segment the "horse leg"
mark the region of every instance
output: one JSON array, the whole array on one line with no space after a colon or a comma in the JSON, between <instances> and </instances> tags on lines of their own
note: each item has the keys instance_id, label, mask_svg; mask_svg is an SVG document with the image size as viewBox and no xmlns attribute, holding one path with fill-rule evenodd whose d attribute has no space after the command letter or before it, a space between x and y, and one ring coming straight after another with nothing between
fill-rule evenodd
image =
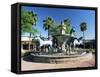
<instances>
[{"instance_id":1,"label":"horse leg","mask_svg":"<svg viewBox=\"0 0 100 77\"><path fill-rule=\"evenodd\" d=\"M68 52L67 46L66 44L66 56L67 54L67 50Z\"/></svg>"},{"instance_id":2,"label":"horse leg","mask_svg":"<svg viewBox=\"0 0 100 77\"><path fill-rule=\"evenodd\" d=\"M47 53L47 46L45 46L45 53Z\"/></svg>"},{"instance_id":3,"label":"horse leg","mask_svg":"<svg viewBox=\"0 0 100 77\"><path fill-rule=\"evenodd\" d=\"M45 46L43 46L43 53L45 53Z\"/></svg>"},{"instance_id":4,"label":"horse leg","mask_svg":"<svg viewBox=\"0 0 100 77\"><path fill-rule=\"evenodd\" d=\"M54 49L50 44L49 48L49 52L52 54L54 51Z\"/></svg>"},{"instance_id":5,"label":"horse leg","mask_svg":"<svg viewBox=\"0 0 100 77\"><path fill-rule=\"evenodd\" d=\"M49 48L49 44L47 47L47 52L48 54L50 49Z\"/></svg>"},{"instance_id":6,"label":"horse leg","mask_svg":"<svg viewBox=\"0 0 100 77\"><path fill-rule=\"evenodd\" d=\"M43 46L40 47L40 51L43 55Z\"/></svg>"}]
</instances>

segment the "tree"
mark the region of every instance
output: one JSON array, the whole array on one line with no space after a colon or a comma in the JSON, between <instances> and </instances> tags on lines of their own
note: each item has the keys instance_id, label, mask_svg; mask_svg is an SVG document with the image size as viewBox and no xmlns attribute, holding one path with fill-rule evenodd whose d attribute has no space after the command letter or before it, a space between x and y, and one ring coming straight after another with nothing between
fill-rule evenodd
<instances>
[{"instance_id":1,"label":"tree","mask_svg":"<svg viewBox=\"0 0 100 77\"><path fill-rule=\"evenodd\" d=\"M54 23L49 30L50 30L49 33L50 31L50 35L55 36L55 35L59 35L60 33L59 26L58 25L60 24Z\"/></svg>"},{"instance_id":2,"label":"tree","mask_svg":"<svg viewBox=\"0 0 100 77\"><path fill-rule=\"evenodd\" d=\"M65 32L68 34L69 34L71 29L70 24L70 20L68 18L64 20L64 24L66 28Z\"/></svg>"},{"instance_id":3,"label":"tree","mask_svg":"<svg viewBox=\"0 0 100 77\"><path fill-rule=\"evenodd\" d=\"M31 36L36 34L38 32L37 29L36 29L32 26L35 26L37 21L37 14L35 14L32 10L31 12L29 11L22 10L21 13L21 32L24 33L26 32L29 33L29 51L30 51L31 37Z\"/></svg>"},{"instance_id":4,"label":"tree","mask_svg":"<svg viewBox=\"0 0 100 77\"><path fill-rule=\"evenodd\" d=\"M49 33L50 29L54 22L53 18L49 17L46 17L46 19L42 21L44 22L43 27L45 30L48 30L48 39L49 37Z\"/></svg>"},{"instance_id":5,"label":"tree","mask_svg":"<svg viewBox=\"0 0 100 77\"><path fill-rule=\"evenodd\" d=\"M80 29L83 33L83 44L85 49L84 39L85 41L85 34L84 33L87 29L87 23L86 22L82 22L80 25Z\"/></svg>"}]
</instances>

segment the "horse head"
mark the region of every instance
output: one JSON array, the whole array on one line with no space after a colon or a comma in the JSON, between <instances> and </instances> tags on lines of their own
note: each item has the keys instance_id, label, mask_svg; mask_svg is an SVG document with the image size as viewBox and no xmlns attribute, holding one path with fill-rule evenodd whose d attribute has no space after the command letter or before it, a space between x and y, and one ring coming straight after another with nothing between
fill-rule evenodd
<instances>
[{"instance_id":1,"label":"horse head","mask_svg":"<svg viewBox=\"0 0 100 77\"><path fill-rule=\"evenodd\" d=\"M34 36L33 39L38 40L41 38L38 36Z\"/></svg>"},{"instance_id":2,"label":"horse head","mask_svg":"<svg viewBox=\"0 0 100 77\"><path fill-rule=\"evenodd\" d=\"M71 38L72 37L76 36L75 35L75 31L76 33L74 26L70 31Z\"/></svg>"},{"instance_id":3,"label":"horse head","mask_svg":"<svg viewBox=\"0 0 100 77\"><path fill-rule=\"evenodd\" d=\"M82 44L82 42L81 37L80 39L76 39L74 42L74 45L78 45Z\"/></svg>"},{"instance_id":4,"label":"horse head","mask_svg":"<svg viewBox=\"0 0 100 77\"><path fill-rule=\"evenodd\" d=\"M79 37L78 40L79 43L83 38L84 37Z\"/></svg>"}]
</instances>

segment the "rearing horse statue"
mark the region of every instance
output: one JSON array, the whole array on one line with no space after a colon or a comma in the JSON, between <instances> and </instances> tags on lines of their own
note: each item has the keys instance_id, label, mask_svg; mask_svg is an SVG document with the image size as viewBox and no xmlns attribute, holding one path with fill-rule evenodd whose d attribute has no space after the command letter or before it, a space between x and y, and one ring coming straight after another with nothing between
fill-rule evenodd
<instances>
[{"instance_id":1,"label":"rearing horse statue","mask_svg":"<svg viewBox=\"0 0 100 77\"><path fill-rule=\"evenodd\" d=\"M81 44L81 41L79 41L83 39L83 37L78 38L74 36L75 30L73 27L70 31L70 35L67 41L66 42L66 47L70 54L70 51L73 45L73 47L74 49L76 44L77 45Z\"/></svg>"}]
</instances>

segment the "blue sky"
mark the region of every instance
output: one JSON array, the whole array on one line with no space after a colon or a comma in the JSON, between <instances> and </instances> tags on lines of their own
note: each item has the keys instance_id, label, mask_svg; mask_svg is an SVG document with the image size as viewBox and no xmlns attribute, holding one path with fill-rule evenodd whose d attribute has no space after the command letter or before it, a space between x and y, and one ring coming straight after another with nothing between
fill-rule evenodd
<instances>
[{"instance_id":1,"label":"blue sky","mask_svg":"<svg viewBox=\"0 0 100 77\"><path fill-rule=\"evenodd\" d=\"M80 26L79 26L81 22L86 22L87 24L87 30L85 32L85 38L88 39L94 39L95 37L95 11L93 10L87 10L73 9L64 9L60 8L62 9L58 8L52 8L38 7L26 6L22 6L23 11L24 10L31 11L35 12L38 16L38 18L37 22L36 27L41 34L42 36L47 37L48 35L48 31L45 31L43 28L43 20L48 16L52 17L53 18L55 22L60 24L60 22L67 18L69 18L71 22L71 27L75 27L76 32L76 36L78 37L82 36L82 32L80 30Z\"/></svg>"}]
</instances>

